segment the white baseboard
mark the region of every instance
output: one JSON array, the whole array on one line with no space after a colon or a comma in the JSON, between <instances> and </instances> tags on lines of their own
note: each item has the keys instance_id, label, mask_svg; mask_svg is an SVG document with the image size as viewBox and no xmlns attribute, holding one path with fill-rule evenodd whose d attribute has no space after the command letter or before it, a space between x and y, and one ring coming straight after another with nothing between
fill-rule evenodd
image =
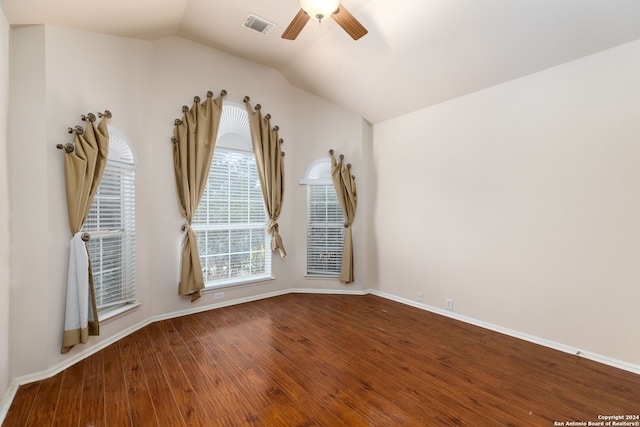
<instances>
[{"instance_id":1,"label":"white baseboard","mask_svg":"<svg viewBox=\"0 0 640 427\"><path fill-rule=\"evenodd\" d=\"M500 333L597 362L637 374L640 374L640 366L582 350L527 334L505 328L445 310L375 290L369 289L364 290L291 288L289 289L241 298L154 316L128 328L103 340L84 351L73 354L61 362L46 370L13 379L8 389L0 401L0 426L4 420L20 385L43 380L51 377L134 332L154 322L258 300L293 293L321 294L363 295L371 294L431 312Z\"/></svg>"},{"instance_id":2,"label":"white baseboard","mask_svg":"<svg viewBox=\"0 0 640 427\"><path fill-rule=\"evenodd\" d=\"M293 293L316 294L328 294L351 295L366 295L370 293L370 289L362 290L355 290L341 289L337 290L333 289L319 289L297 288L291 288L287 293Z\"/></svg>"},{"instance_id":3,"label":"white baseboard","mask_svg":"<svg viewBox=\"0 0 640 427\"><path fill-rule=\"evenodd\" d=\"M0 425L2 425L15 396L17 392L19 385L15 379L10 385L8 389L0 400Z\"/></svg>"},{"instance_id":4,"label":"white baseboard","mask_svg":"<svg viewBox=\"0 0 640 427\"><path fill-rule=\"evenodd\" d=\"M458 314L454 312L438 308L375 290L371 290L370 293L381 297L408 305L434 313L500 333L526 341L597 362L640 375L640 366L608 357L599 354L586 351L573 347L531 335L506 328L465 316Z\"/></svg>"},{"instance_id":5,"label":"white baseboard","mask_svg":"<svg viewBox=\"0 0 640 427\"><path fill-rule=\"evenodd\" d=\"M187 309L169 313L154 316L151 318L149 323L183 316L208 311L214 309L250 302L291 293L290 289L283 290L260 294L247 297L224 301L203 306L195 307Z\"/></svg>"}]
</instances>

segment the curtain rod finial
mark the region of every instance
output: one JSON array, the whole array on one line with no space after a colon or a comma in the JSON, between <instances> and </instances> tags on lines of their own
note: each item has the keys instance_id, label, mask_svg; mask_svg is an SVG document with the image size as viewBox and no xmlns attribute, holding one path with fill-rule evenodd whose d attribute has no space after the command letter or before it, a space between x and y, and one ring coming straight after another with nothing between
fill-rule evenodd
<instances>
[{"instance_id":1,"label":"curtain rod finial","mask_svg":"<svg viewBox=\"0 0 640 427\"><path fill-rule=\"evenodd\" d=\"M95 122L96 118L96 116L92 113L88 113L87 116L83 115L81 115L81 120L84 121Z\"/></svg>"},{"instance_id":2,"label":"curtain rod finial","mask_svg":"<svg viewBox=\"0 0 640 427\"><path fill-rule=\"evenodd\" d=\"M71 134L74 133L78 134L76 135L81 135L84 133L84 129L79 125L74 126L76 127L68 127L67 131Z\"/></svg>"},{"instance_id":3,"label":"curtain rod finial","mask_svg":"<svg viewBox=\"0 0 640 427\"><path fill-rule=\"evenodd\" d=\"M58 149L62 149L66 151L64 152L70 153L74 151L74 147L73 144L69 143L68 143L64 145L62 144L57 144L56 147Z\"/></svg>"}]
</instances>

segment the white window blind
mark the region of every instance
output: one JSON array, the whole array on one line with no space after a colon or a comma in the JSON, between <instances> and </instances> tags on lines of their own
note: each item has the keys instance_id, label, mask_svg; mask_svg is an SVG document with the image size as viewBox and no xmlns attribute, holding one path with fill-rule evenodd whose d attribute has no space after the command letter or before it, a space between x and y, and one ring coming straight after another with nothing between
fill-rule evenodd
<instances>
[{"instance_id":1,"label":"white window blind","mask_svg":"<svg viewBox=\"0 0 640 427\"><path fill-rule=\"evenodd\" d=\"M249 152L216 147L209 174L207 185L192 222L192 227L197 237L204 277L208 287L212 287L255 279L271 277L271 261L270 236L266 230L267 217L262 195L254 154Z\"/></svg>"},{"instance_id":2,"label":"white window blind","mask_svg":"<svg viewBox=\"0 0 640 427\"><path fill-rule=\"evenodd\" d=\"M135 252L135 165L131 149L119 136L112 134L110 138L110 152L103 176L82 230L89 233L91 237L87 244L91 264L98 311L105 311L129 303L135 302L135 275L136 271Z\"/></svg>"},{"instance_id":3,"label":"white window blind","mask_svg":"<svg viewBox=\"0 0 640 427\"><path fill-rule=\"evenodd\" d=\"M313 275L339 276L341 267L344 236L344 221L342 211L337 198L334 186L325 184L316 185L309 183L307 187L307 273Z\"/></svg>"}]
</instances>

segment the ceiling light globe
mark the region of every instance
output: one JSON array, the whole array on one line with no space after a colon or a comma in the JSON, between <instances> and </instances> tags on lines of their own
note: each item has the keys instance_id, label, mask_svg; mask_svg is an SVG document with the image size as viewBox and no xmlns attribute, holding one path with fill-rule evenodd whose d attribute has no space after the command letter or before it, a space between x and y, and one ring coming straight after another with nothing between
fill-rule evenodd
<instances>
[{"instance_id":1,"label":"ceiling light globe","mask_svg":"<svg viewBox=\"0 0 640 427\"><path fill-rule=\"evenodd\" d=\"M339 1L335 0L300 0L300 4L302 9L311 17L316 18L319 22L327 18L337 10L339 6Z\"/></svg>"}]
</instances>

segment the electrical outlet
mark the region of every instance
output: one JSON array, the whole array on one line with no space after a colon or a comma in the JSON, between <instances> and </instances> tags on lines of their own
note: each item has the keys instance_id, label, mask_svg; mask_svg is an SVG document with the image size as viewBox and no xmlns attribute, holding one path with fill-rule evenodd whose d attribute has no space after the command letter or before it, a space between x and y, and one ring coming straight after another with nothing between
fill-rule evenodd
<instances>
[{"instance_id":1,"label":"electrical outlet","mask_svg":"<svg viewBox=\"0 0 640 427\"><path fill-rule=\"evenodd\" d=\"M214 299L220 299L224 298L224 292L216 292L214 295Z\"/></svg>"},{"instance_id":2,"label":"electrical outlet","mask_svg":"<svg viewBox=\"0 0 640 427\"><path fill-rule=\"evenodd\" d=\"M417 296L417 300L420 302L424 301L423 300L423 292L418 292Z\"/></svg>"},{"instance_id":3,"label":"electrical outlet","mask_svg":"<svg viewBox=\"0 0 640 427\"><path fill-rule=\"evenodd\" d=\"M446 298L446 309L450 311L453 311L453 299L449 298Z\"/></svg>"}]
</instances>

